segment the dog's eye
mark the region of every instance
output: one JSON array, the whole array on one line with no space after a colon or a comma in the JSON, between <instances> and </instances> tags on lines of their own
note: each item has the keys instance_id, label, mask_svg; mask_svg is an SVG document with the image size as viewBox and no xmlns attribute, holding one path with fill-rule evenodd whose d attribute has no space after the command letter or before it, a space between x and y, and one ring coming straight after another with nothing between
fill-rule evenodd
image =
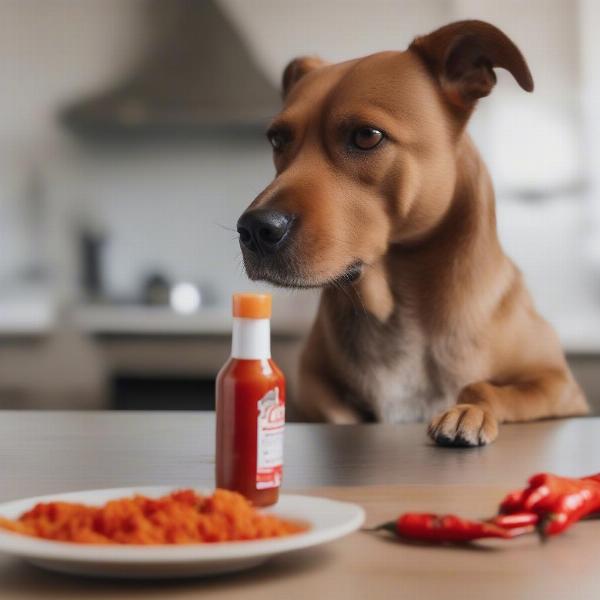
<instances>
[{"instance_id":1,"label":"dog's eye","mask_svg":"<svg viewBox=\"0 0 600 600\"><path fill-rule=\"evenodd\" d=\"M384 136L383 132L375 128L366 126L358 129L352 134L352 141L353 145L362 150L369 150L374 148L383 140Z\"/></svg>"},{"instance_id":2,"label":"dog's eye","mask_svg":"<svg viewBox=\"0 0 600 600\"><path fill-rule=\"evenodd\" d=\"M280 151L283 147L286 141L285 136L280 132L276 131L272 131L267 133L267 137L272 147L276 151Z\"/></svg>"}]
</instances>

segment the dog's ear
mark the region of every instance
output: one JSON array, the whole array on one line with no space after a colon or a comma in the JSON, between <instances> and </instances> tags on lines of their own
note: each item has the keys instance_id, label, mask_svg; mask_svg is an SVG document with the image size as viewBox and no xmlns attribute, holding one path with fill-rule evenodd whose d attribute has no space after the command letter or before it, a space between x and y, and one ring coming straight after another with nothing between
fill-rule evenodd
<instances>
[{"instance_id":1,"label":"dog's ear","mask_svg":"<svg viewBox=\"0 0 600 600\"><path fill-rule=\"evenodd\" d=\"M284 71L282 79L282 94L284 99L287 95L296 82L309 72L322 67L325 63L323 60L315 56L304 56L292 60L287 66Z\"/></svg>"},{"instance_id":2,"label":"dog's ear","mask_svg":"<svg viewBox=\"0 0 600 600\"><path fill-rule=\"evenodd\" d=\"M450 103L460 109L470 111L478 99L488 95L496 84L496 76L493 69L497 67L507 69L523 89L529 92L533 91L534 83L526 61L517 47L505 34L491 24L475 20L466 20L447 25L429 34L415 39L408 49L420 55L439 82Z\"/></svg>"}]
</instances>

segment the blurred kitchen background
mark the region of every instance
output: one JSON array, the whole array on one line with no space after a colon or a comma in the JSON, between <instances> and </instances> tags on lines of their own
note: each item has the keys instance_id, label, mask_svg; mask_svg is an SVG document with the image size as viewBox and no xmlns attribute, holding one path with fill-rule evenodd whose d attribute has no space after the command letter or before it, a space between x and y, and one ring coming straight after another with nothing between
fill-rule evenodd
<instances>
[{"instance_id":1,"label":"blurred kitchen background","mask_svg":"<svg viewBox=\"0 0 600 600\"><path fill-rule=\"evenodd\" d=\"M336 61L381 50L405 48L413 37L453 20L478 17L498 25L518 44L529 62L537 86L534 95L525 94L505 72L492 96L482 101L470 128L489 165L497 189L499 229L507 251L520 265L541 311L557 327L573 367L596 410L600 412L600 68L600 2L591 0L81 0L0 0L0 393L0 408L212 409L214 376L230 351L229 295L235 290L262 289L247 282L242 270L235 226L238 215L273 176L270 149L263 132L266 121L278 111L280 74L291 57L312 53ZM273 355L287 373L293 391L298 350L314 313L317 297L312 292L275 291Z\"/></svg>"}]
</instances>

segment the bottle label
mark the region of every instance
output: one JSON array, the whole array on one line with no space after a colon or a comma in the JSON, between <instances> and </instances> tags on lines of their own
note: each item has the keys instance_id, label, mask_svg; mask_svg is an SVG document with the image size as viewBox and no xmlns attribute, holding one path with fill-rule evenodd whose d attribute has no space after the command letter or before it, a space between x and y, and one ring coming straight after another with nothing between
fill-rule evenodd
<instances>
[{"instance_id":1,"label":"bottle label","mask_svg":"<svg viewBox=\"0 0 600 600\"><path fill-rule=\"evenodd\" d=\"M281 483L283 459L283 440L285 416L285 405L279 394L279 388L277 387L269 391L258 401L257 462L256 489L265 489L279 487Z\"/></svg>"}]
</instances>

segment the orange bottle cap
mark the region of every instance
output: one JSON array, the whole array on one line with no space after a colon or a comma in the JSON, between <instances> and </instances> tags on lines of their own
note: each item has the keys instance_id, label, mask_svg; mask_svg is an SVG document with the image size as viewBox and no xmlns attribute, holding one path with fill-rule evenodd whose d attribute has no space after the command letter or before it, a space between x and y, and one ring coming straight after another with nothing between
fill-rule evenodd
<instances>
[{"instance_id":1,"label":"orange bottle cap","mask_svg":"<svg viewBox=\"0 0 600 600\"><path fill-rule=\"evenodd\" d=\"M247 293L235 293L233 296L233 316L240 318L263 319L267 319L271 317L272 299L271 294Z\"/></svg>"}]
</instances>

